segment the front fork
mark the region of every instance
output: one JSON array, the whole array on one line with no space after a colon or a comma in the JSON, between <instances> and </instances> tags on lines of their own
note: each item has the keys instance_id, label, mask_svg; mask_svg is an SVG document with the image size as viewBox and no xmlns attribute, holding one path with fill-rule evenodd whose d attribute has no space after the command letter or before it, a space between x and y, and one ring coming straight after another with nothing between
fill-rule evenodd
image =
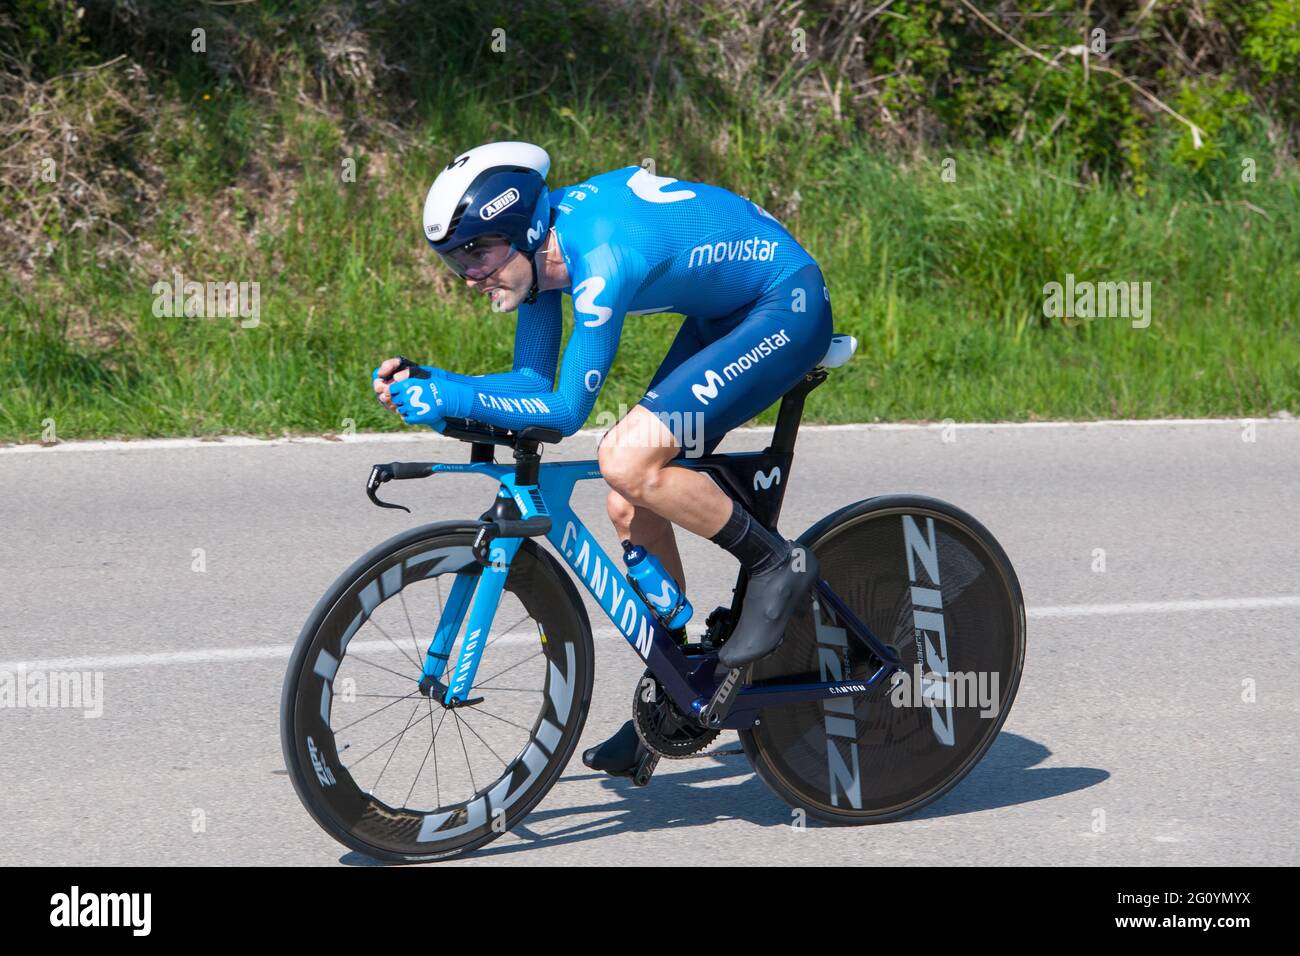
<instances>
[{"instance_id":1,"label":"front fork","mask_svg":"<svg viewBox=\"0 0 1300 956\"><path fill-rule=\"evenodd\" d=\"M468 698L507 578L511 563L522 544L522 538L496 538L490 542L489 561L484 565L473 564L457 573L434 636L427 650L420 681L420 692L427 696L441 696L443 705L450 708L478 703L482 698ZM464 641L447 678L450 653L465 620L469 608ZM509 498L509 493L503 489L500 496Z\"/></svg>"}]
</instances>

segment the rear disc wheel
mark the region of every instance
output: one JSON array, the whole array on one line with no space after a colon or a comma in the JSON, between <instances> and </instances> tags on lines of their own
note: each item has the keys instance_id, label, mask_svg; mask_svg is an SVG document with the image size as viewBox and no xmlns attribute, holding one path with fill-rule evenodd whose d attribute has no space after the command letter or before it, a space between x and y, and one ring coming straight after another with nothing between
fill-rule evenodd
<instances>
[{"instance_id":1,"label":"rear disc wheel","mask_svg":"<svg viewBox=\"0 0 1300 956\"><path fill-rule=\"evenodd\" d=\"M817 554L822 576L848 607L878 638L898 651L904 670L866 693L771 708L761 712L759 725L738 734L758 775L786 802L825 822L849 825L883 822L911 814L953 788L981 758L1000 730L1017 691L1025 652L1025 616L1019 584L1006 554L983 526L955 506L923 496L885 496L852 504L810 528L799 540ZM816 600L796 614L779 649L753 666L754 685L868 679L877 667L865 645L850 634L825 601Z\"/></svg>"}]
</instances>

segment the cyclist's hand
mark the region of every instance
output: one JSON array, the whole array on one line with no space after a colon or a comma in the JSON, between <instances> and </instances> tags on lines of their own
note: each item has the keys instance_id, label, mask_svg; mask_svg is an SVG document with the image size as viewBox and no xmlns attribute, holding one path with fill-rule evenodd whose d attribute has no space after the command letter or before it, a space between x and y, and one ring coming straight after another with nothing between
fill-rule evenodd
<instances>
[{"instance_id":1,"label":"cyclist's hand","mask_svg":"<svg viewBox=\"0 0 1300 956\"><path fill-rule=\"evenodd\" d=\"M410 377L429 378L439 369L417 365L410 360L400 356L386 360L372 372L372 386L380 403L391 411L396 411L389 389L394 382L403 381Z\"/></svg>"},{"instance_id":2,"label":"cyclist's hand","mask_svg":"<svg viewBox=\"0 0 1300 956\"><path fill-rule=\"evenodd\" d=\"M392 383L387 388L394 409L403 419L405 423L415 425L428 425L441 433L445 427L443 415L444 402L439 393L439 381L433 377L426 378L410 377Z\"/></svg>"}]
</instances>

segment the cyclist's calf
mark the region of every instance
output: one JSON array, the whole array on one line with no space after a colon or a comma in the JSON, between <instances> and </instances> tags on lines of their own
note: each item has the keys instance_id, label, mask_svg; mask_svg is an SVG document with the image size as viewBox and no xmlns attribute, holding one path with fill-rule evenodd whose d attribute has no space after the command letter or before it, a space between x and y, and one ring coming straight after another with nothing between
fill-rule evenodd
<instances>
[{"instance_id":1,"label":"cyclist's calf","mask_svg":"<svg viewBox=\"0 0 1300 956\"><path fill-rule=\"evenodd\" d=\"M684 591L685 587L684 573L671 522L655 512L644 507L638 508L616 491L612 490L607 495L607 511L619 540L630 540L657 556L667 571Z\"/></svg>"}]
</instances>

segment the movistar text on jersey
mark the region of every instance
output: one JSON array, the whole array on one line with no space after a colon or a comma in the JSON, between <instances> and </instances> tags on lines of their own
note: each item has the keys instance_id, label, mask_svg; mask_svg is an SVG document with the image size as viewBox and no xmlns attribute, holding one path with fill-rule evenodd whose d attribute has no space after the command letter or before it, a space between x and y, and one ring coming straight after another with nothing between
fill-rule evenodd
<instances>
[{"instance_id":1,"label":"movistar text on jersey","mask_svg":"<svg viewBox=\"0 0 1300 956\"><path fill-rule=\"evenodd\" d=\"M784 328L777 333L767 336L753 348L725 365L722 376L713 369L706 369L704 384L692 384L691 391L697 401L707 406L710 401L717 398L720 388L756 364L760 358L772 354L776 349L791 341Z\"/></svg>"},{"instance_id":2,"label":"movistar text on jersey","mask_svg":"<svg viewBox=\"0 0 1300 956\"><path fill-rule=\"evenodd\" d=\"M769 261L773 259L779 240L767 240L756 236L746 240L724 241L692 247L687 268L693 268L697 265L710 265L716 262L734 261Z\"/></svg>"},{"instance_id":3,"label":"movistar text on jersey","mask_svg":"<svg viewBox=\"0 0 1300 956\"><path fill-rule=\"evenodd\" d=\"M774 334L766 336L755 347L740 355L734 360L723 367L723 373L727 380L733 379L756 363L761 358L770 354L778 348L787 344L790 340L784 328Z\"/></svg>"}]
</instances>

